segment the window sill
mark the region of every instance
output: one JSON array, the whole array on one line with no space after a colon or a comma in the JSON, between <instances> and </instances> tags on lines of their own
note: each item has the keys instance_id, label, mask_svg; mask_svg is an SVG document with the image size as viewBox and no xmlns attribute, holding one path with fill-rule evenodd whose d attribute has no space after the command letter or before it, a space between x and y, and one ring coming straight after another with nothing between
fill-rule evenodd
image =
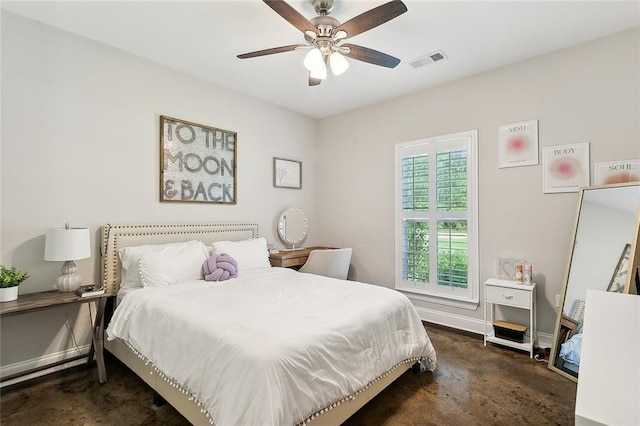
<instances>
[{"instance_id":1,"label":"window sill","mask_svg":"<svg viewBox=\"0 0 640 426\"><path fill-rule=\"evenodd\" d=\"M469 310L477 310L479 306L479 299L463 299L451 297L439 296L411 290L412 289L402 289L396 288L396 290L406 295L409 299L438 304Z\"/></svg>"}]
</instances>

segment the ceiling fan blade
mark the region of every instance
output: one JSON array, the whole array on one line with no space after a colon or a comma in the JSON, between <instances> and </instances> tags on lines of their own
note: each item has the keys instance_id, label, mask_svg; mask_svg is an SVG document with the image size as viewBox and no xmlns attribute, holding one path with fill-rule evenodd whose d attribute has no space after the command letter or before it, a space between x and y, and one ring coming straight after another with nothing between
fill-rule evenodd
<instances>
[{"instance_id":1,"label":"ceiling fan blade","mask_svg":"<svg viewBox=\"0 0 640 426\"><path fill-rule=\"evenodd\" d=\"M357 60L389 68L395 68L401 61L401 60L390 55L371 49L360 46L346 43L348 44L342 44L341 47L349 48L349 52L342 54L345 56Z\"/></svg>"},{"instance_id":2,"label":"ceiling fan blade","mask_svg":"<svg viewBox=\"0 0 640 426\"><path fill-rule=\"evenodd\" d=\"M316 29L309 20L308 20L287 3L281 0L263 0L265 3L286 20L302 32L309 31L316 33Z\"/></svg>"},{"instance_id":3,"label":"ceiling fan blade","mask_svg":"<svg viewBox=\"0 0 640 426\"><path fill-rule=\"evenodd\" d=\"M293 45L290 45L272 48L251 52L243 54L236 56L240 59L245 59L274 54L287 52L295 50L299 48L306 48L308 45L297 44Z\"/></svg>"},{"instance_id":4,"label":"ceiling fan blade","mask_svg":"<svg viewBox=\"0 0 640 426\"><path fill-rule=\"evenodd\" d=\"M361 14L345 22L334 29L333 34L337 34L339 31L343 31L347 34L345 38L349 38L371 29L384 23L406 12L408 7L400 0L394 0L384 4Z\"/></svg>"},{"instance_id":5,"label":"ceiling fan blade","mask_svg":"<svg viewBox=\"0 0 640 426\"><path fill-rule=\"evenodd\" d=\"M308 85L311 87L312 86L316 86L320 84L323 80L321 79L311 77L311 73L309 73L309 81Z\"/></svg>"}]
</instances>

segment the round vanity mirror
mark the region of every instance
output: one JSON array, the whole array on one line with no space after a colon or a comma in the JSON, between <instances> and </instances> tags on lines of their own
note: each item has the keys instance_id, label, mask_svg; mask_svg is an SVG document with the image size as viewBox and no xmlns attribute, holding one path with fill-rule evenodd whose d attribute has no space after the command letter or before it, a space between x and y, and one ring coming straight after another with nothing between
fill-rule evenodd
<instances>
[{"instance_id":1,"label":"round vanity mirror","mask_svg":"<svg viewBox=\"0 0 640 426\"><path fill-rule=\"evenodd\" d=\"M278 234L282 241L292 246L292 250L296 248L294 247L299 244L306 238L308 230L308 221L305 213L301 210L297 208L287 208L280 216L278 223Z\"/></svg>"}]
</instances>

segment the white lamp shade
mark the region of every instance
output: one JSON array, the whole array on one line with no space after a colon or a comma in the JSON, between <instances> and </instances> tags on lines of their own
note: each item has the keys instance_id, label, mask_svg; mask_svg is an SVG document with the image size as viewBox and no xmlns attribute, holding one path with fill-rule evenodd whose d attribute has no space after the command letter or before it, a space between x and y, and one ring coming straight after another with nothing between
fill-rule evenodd
<instances>
[{"instance_id":1,"label":"white lamp shade","mask_svg":"<svg viewBox=\"0 0 640 426\"><path fill-rule=\"evenodd\" d=\"M48 261L67 261L87 258L91 256L90 237L90 233L88 228L53 228L48 230L46 234L45 251L44 259Z\"/></svg>"},{"instance_id":2,"label":"white lamp shade","mask_svg":"<svg viewBox=\"0 0 640 426\"><path fill-rule=\"evenodd\" d=\"M322 54L320 50L316 48L311 49L305 57L304 61L304 65L306 69L312 72L317 71L324 63Z\"/></svg>"},{"instance_id":3,"label":"white lamp shade","mask_svg":"<svg viewBox=\"0 0 640 426\"><path fill-rule=\"evenodd\" d=\"M349 63L343 55L338 52L333 52L330 57L330 66L332 71L335 76L339 75L345 72L349 67Z\"/></svg>"},{"instance_id":4,"label":"white lamp shade","mask_svg":"<svg viewBox=\"0 0 640 426\"><path fill-rule=\"evenodd\" d=\"M327 68L323 61L321 62L318 68L310 71L310 78L324 80L327 78Z\"/></svg>"}]
</instances>

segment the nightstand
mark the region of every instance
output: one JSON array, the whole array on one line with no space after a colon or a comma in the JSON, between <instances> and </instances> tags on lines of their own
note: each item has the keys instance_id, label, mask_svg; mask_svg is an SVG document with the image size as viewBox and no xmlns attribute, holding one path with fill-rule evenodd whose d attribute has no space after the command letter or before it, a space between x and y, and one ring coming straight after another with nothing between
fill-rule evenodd
<instances>
[{"instance_id":1,"label":"nightstand","mask_svg":"<svg viewBox=\"0 0 640 426\"><path fill-rule=\"evenodd\" d=\"M92 343L88 356L87 365L93 361L94 355L98 369L100 383L106 382L106 372L103 353L104 333L104 315L106 302L110 294L103 294L94 296L82 297L78 296L75 292L61 292L54 290L43 292L33 293L19 296L17 300L0 303L0 317L21 314L68 304L79 304L92 302L96 302L97 306L97 310L92 332ZM23 372L1 378L5 381L46 369L58 365L64 364L74 360L83 358L84 354L79 356L61 361L45 365Z\"/></svg>"},{"instance_id":2,"label":"nightstand","mask_svg":"<svg viewBox=\"0 0 640 426\"><path fill-rule=\"evenodd\" d=\"M532 359L533 355L536 332L536 315L535 311L536 291L536 283L520 284L514 281L491 278L484 283L484 347L490 342L529 352ZM529 311L529 335L525 335L524 340L522 343L499 337L496 336L493 327L495 305L511 306Z\"/></svg>"}]
</instances>

